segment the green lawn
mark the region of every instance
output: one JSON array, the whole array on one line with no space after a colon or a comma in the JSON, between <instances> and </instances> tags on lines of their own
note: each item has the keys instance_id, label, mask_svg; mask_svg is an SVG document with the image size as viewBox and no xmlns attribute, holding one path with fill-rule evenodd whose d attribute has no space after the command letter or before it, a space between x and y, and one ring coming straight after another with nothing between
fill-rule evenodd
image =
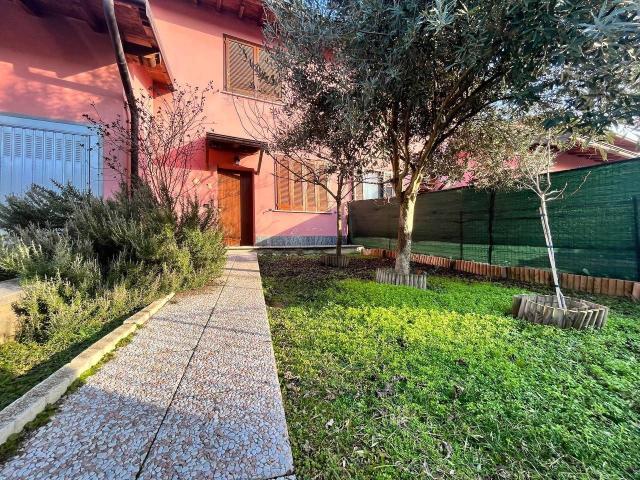
<instances>
[{"instance_id":1,"label":"green lawn","mask_svg":"<svg viewBox=\"0 0 640 480\"><path fill-rule=\"evenodd\" d=\"M640 306L624 300L598 298L613 308L605 331L571 331L517 321L508 316L512 294L524 291L522 287L498 284L435 273L430 277L431 289L424 292L405 287L383 286L370 281L373 267L386 261L358 258L347 273L320 266L314 257L288 256L260 256L260 261L297 473L301 479L413 479L417 478L548 479L627 479L640 478Z\"/></svg>"},{"instance_id":2,"label":"green lawn","mask_svg":"<svg viewBox=\"0 0 640 480\"><path fill-rule=\"evenodd\" d=\"M41 344L35 342L21 343L13 340L0 345L0 409L6 406L70 361L85 349L122 323L126 316L112 320L106 324L99 321L88 322L72 334L57 335L48 342Z\"/></svg>"}]
</instances>

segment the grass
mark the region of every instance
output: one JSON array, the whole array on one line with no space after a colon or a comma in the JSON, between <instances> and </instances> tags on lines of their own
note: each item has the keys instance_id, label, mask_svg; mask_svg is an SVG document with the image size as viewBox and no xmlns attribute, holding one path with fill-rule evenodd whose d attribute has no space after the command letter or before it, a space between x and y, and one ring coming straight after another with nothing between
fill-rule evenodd
<instances>
[{"instance_id":1,"label":"grass","mask_svg":"<svg viewBox=\"0 0 640 480\"><path fill-rule=\"evenodd\" d=\"M73 393L86 383L87 378L93 375L106 363L112 359L118 349L130 343L137 332L135 331L122 339L117 343L112 351L104 355L100 361L79 376L69 387L63 396L56 402L52 404L48 404L43 411L38 414L35 419L25 425L24 429L19 433L10 435L6 441L0 447L0 464L4 463L18 452L26 439L36 430L40 427L48 423L52 416L56 413L64 398Z\"/></svg>"},{"instance_id":2,"label":"grass","mask_svg":"<svg viewBox=\"0 0 640 480\"><path fill-rule=\"evenodd\" d=\"M640 306L624 300L601 297L596 299L612 307L608 324L602 332L565 330L518 321L508 316L512 295L526 290L522 286L496 283L432 272L429 291L382 285L370 281L373 267L387 261L353 258L351 267L343 272L319 265L315 258L296 256L260 256L260 262L297 474L302 479L413 479L417 478L504 479L632 479L640 477Z\"/></svg>"},{"instance_id":3,"label":"grass","mask_svg":"<svg viewBox=\"0 0 640 480\"><path fill-rule=\"evenodd\" d=\"M65 332L55 335L47 343L9 341L0 345L0 410L8 405L71 360L85 349L115 328L132 312L128 312L124 317L116 318L105 324L98 320L88 322L73 332Z\"/></svg>"}]
</instances>

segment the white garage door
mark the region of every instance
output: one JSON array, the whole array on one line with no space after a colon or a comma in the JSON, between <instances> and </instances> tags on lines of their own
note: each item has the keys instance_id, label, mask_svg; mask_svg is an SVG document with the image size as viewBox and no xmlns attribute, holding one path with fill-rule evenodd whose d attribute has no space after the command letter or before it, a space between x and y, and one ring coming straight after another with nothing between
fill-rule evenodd
<instances>
[{"instance_id":1,"label":"white garage door","mask_svg":"<svg viewBox=\"0 0 640 480\"><path fill-rule=\"evenodd\" d=\"M54 181L63 184L70 183L82 191L90 190L96 195L102 195L102 163L100 150L95 133L86 126L76 124L56 122L0 114L0 202L9 194L23 195L34 183L50 188L54 187Z\"/></svg>"}]
</instances>

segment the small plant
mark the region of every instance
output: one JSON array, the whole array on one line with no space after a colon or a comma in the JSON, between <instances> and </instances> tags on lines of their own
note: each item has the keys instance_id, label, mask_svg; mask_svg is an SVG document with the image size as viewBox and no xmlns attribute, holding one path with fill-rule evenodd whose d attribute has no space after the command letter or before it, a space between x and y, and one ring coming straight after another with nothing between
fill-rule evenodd
<instances>
[{"instance_id":1,"label":"small plant","mask_svg":"<svg viewBox=\"0 0 640 480\"><path fill-rule=\"evenodd\" d=\"M83 193L70 184L66 185L56 184L57 189L50 189L34 184L30 190L26 192L24 196L8 195L4 203L0 203L0 225L2 229L12 232L34 225L47 226L53 228L61 228L67 220L68 216L76 206L81 204L90 198L90 192Z\"/></svg>"},{"instance_id":2,"label":"small plant","mask_svg":"<svg viewBox=\"0 0 640 480\"><path fill-rule=\"evenodd\" d=\"M524 118L511 118L494 115L486 115L474 123L468 125L458 133L469 147L466 153L470 158L473 184L478 188L527 190L535 194L535 199L539 204L538 209L551 271L557 306L561 309L566 309L566 303L560 285L552 234L548 212L548 204L561 199L565 196L568 185L558 186L552 185L552 174L559 151L565 150L577 142L568 133L557 129L545 129L541 118L534 117ZM583 185L579 184L576 191Z\"/></svg>"}]
</instances>

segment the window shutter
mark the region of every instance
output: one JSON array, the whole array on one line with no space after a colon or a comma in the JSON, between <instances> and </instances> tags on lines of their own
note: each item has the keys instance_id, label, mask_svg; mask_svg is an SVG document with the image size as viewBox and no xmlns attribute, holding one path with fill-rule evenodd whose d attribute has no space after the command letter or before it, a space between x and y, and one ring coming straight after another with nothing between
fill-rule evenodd
<instances>
[{"instance_id":1,"label":"window shutter","mask_svg":"<svg viewBox=\"0 0 640 480\"><path fill-rule=\"evenodd\" d=\"M293 193L292 198L292 209L300 211L304 210L303 195L303 182L300 177L302 176L302 165L298 162L292 162L294 163L289 165L292 170L292 189Z\"/></svg>"},{"instance_id":2,"label":"window shutter","mask_svg":"<svg viewBox=\"0 0 640 480\"><path fill-rule=\"evenodd\" d=\"M317 211L316 192L316 185L312 183L306 183L306 193L305 191L306 209L308 211ZM310 170L307 170L307 175L310 175Z\"/></svg>"},{"instance_id":3,"label":"window shutter","mask_svg":"<svg viewBox=\"0 0 640 480\"><path fill-rule=\"evenodd\" d=\"M363 193L363 199L375 199L382 198L383 194L383 178L381 172L371 171L364 174L364 178Z\"/></svg>"},{"instance_id":4,"label":"window shutter","mask_svg":"<svg viewBox=\"0 0 640 480\"><path fill-rule=\"evenodd\" d=\"M226 40L226 60L227 78L226 87L229 91L241 93L253 96L255 89L253 64L254 60L254 47L228 38Z\"/></svg>"},{"instance_id":5,"label":"window shutter","mask_svg":"<svg viewBox=\"0 0 640 480\"><path fill-rule=\"evenodd\" d=\"M277 209L282 210L291 210L291 204L289 190L289 173L285 167L278 161L276 164L276 195Z\"/></svg>"},{"instance_id":6,"label":"window shutter","mask_svg":"<svg viewBox=\"0 0 640 480\"><path fill-rule=\"evenodd\" d=\"M328 204L328 194L326 190L322 187L318 186L318 196L317 194L318 202L318 211L324 212L329 209ZM323 184L327 185L327 179L326 176L323 180Z\"/></svg>"},{"instance_id":7,"label":"window shutter","mask_svg":"<svg viewBox=\"0 0 640 480\"><path fill-rule=\"evenodd\" d=\"M273 99L279 99L281 95L279 78L278 80L276 67L269 53L265 49L261 48L258 51L258 67L256 75L258 86L258 94L263 97Z\"/></svg>"}]
</instances>

